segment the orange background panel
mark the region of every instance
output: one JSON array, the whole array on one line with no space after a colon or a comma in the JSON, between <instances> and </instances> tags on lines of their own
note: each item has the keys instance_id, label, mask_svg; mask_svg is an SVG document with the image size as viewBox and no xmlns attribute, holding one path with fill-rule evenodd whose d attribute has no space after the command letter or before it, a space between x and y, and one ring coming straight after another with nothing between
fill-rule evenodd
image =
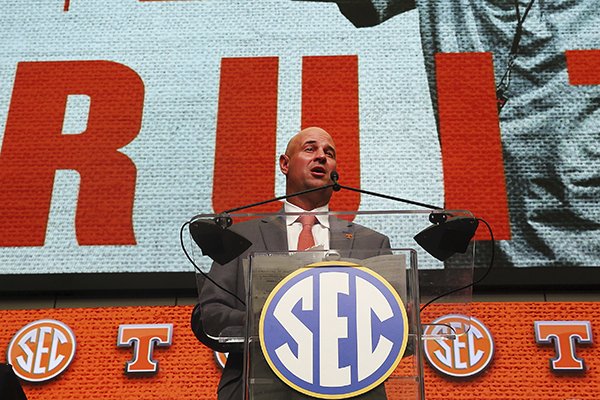
<instances>
[{"instance_id":1,"label":"orange background panel","mask_svg":"<svg viewBox=\"0 0 600 400\"><path fill-rule=\"evenodd\" d=\"M3 323L0 329L0 352L5 355L10 339L23 325L38 319L48 318L60 320L72 329L77 339L76 356L69 368L52 382L38 384L23 384L29 399L113 399L118 400L137 399L214 399L220 373L210 350L198 343L189 327L191 306L173 307L133 307L0 311ZM534 320L585 320L591 322L593 336L597 337L600 324L600 309L597 303L474 303L470 312L488 327L495 339L496 351L490 367L480 375L468 380L452 380L435 373L430 367L425 366L427 399L545 399L596 399L600 390L600 351L597 344L577 347L577 355L585 360L588 370L582 375L557 375L550 370L549 361L554 355L554 347L535 344L533 325ZM154 349L154 357L159 363L159 373L149 377L129 377L124 374L125 362L132 358L132 348L117 348L116 343L119 324L150 324L173 323L173 344L169 347ZM431 306L425 312L441 315L444 306Z\"/></svg>"},{"instance_id":2,"label":"orange background panel","mask_svg":"<svg viewBox=\"0 0 600 400\"><path fill-rule=\"evenodd\" d=\"M3 325L0 329L0 349L4 362L9 341L20 327L31 321L44 318L58 319L68 325L75 334L77 342L76 355L69 368L54 380L44 384L23 384L28 400L105 399L133 400L146 399L177 400L213 399L220 373L212 357L212 352L199 343L189 328L191 312L191 307L120 307L115 308L66 309L1 311ZM124 375L125 363L133 358L133 348L117 348L117 337L119 324L148 324L173 323L173 341L171 347L155 347L153 354L159 365L159 373L149 377L132 377Z\"/></svg>"}]
</instances>

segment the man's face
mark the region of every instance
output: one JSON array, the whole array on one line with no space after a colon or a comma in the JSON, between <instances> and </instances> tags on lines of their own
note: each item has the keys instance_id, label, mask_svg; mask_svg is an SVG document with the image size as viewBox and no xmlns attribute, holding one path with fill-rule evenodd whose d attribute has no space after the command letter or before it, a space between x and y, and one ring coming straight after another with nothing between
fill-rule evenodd
<instances>
[{"instance_id":1,"label":"man's face","mask_svg":"<svg viewBox=\"0 0 600 400\"><path fill-rule=\"evenodd\" d=\"M331 183L330 174L336 170L336 155L335 146L331 137L328 133L319 128L308 128L302 131L291 140L285 155L280 156L280 167L283 174L286 175L286 191L288 194L325 185Z\"/></svg>"}]
</instances>

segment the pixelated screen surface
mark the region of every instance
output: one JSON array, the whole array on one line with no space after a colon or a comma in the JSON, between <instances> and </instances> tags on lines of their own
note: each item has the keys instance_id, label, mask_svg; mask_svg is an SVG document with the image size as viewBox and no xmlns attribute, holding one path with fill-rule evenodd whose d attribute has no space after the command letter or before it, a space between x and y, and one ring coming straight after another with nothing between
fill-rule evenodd
<instances>
[{"instance_id":1,"label":"pixelated screen surface","mask_svg":"<svg viewBox=\"0 0 600 400\"><path fill-rule=\"evenodd\" d=\"M506 72L518 15L513 3L421 0L351 1L266 0L254 1L182 0L161 1L111 0L102 2L47 0L31 3L3 0L0 33L0 274L34 274L192 271L179 246L179 227L195 213L219 211L285 193L285 181L276 164L290 137L304 127L321 126L336 140L341 184L454 209L467 209L492 224L502 265L515 267L600 266L600 157L598 150L600 36L595 28L600 19L592 1L556 4L535 1L527 15L524 1L518 14L526 17L510 73ZM334 194L331 209L364 210L411 208L378 198L342 192ZM508 85L506 105L498 112L496 85ZM488 241L488 233L480 227L475 240ZM391 242L400 231L390 227ZM260 210L278 211L277 203Z\"/></svg>"}]
</instances>

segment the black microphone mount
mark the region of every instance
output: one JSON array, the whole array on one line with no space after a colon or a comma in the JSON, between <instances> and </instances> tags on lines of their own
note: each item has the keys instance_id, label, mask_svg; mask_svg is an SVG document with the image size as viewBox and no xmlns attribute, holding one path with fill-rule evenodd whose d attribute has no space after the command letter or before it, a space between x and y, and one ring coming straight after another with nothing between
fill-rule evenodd
<instances>
[{"instance_id":1,"label":"black microphone mount","mask_svg":"<svg viewBox=\"0 0 600 400\"><path fill-rule=\"evenodd\" d=\"M434 210L429 214L429 221L434 225L429 227L418 234L414 238L424 249L435 257L442 261L458 251L464 253L479 224L475 218L459 217L447 220L454 215L445 212L441 207L406 199L339 184L339 175L336 170L330 174L331 183L321 186L226 210L210 220L198 215L189 220L189 229L192 237L204 253L220 264L224 264L239 256L253 244L242 236L228 229L233 223L230 213L314 192L330 189L337 191L343 189Z\"/></svg>"},{"instance_id":2,"label":"black microphone mount","mask_svg":"<svg viewBox=\"0 0 600 400\"><path fill-rule=\"evenodd\" d=\"M215 222L224 229L229 228L233 222L229 214L239 211L274 202L288 199L294 197L331 188L335 193L342 189L356 192L395 201L430 209L437 211L443 210L443 208L437 206L397 197L343 185L339 184L339 172L333 171L330 176L332 183L322 186L280 196L270 199L241 206L223 211L215 218ZM446 213L431 213L429 217L430 222L437 224L445 222L448 216ZM196 218L195 216L192 220Z\"/></svg>"},{"instance_id":3,"label":"black microphone mount","mask_svg":"<svg viewBox=\"0 0 600 400\"><path fill-rule=\"evenodd\" d=\"M338 184L339 175L336 170L331 173L331 179L333 183L333 190L337 192L343 189L386 199L401 202L407 204L419 206L425 208L431 209L435 211L440 211L444 208L436 206L411 200L406 199L365 190ZM435 224L439 224L446 221L448 217L448 214L439 212L434 212L429 215L429 221Z\"/></svg>"},{"instance_id":4,"label":"black microphone mount","mask_svg":"<svg viewBox=\"0 0 600 400\"><path fill-rule=\"evenodd\" d=\"M235 212L254 207L294 197L331 188L335 191L335 183L331 183L326 185L297 192L288 195L284 195L280 196L270 199L246 205L226 210L221 213L221 214L214 220L224 228L226 228L232 225L232 220L228 215ZM331 174L333 175L335 172Z\"/></svg>"}]
</instances>

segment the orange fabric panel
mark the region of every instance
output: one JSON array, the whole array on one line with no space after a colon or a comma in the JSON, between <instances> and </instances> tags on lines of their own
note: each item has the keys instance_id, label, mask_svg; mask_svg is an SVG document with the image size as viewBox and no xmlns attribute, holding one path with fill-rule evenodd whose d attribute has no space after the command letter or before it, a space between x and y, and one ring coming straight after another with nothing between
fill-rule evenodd
<instances>
[{"instance_id":1,"label":"orange fabric panel","mask_svg":"<svg viewBox=\"0 0 600 400\"><path fill-rule=\"evenodd\" d=\"M29 400L78 399L159 399L164 400L195 399L214 399L220 372L209 349L198 343L189 327L191 306L175 307L120 307L83 309L7 310L0 311L3 323L0 329L0 352L4 354L13 335L24 325L38 319L57 319L68 325L75 334L77 341L76 355L71 365L64 373L48 383L23 385ZM483 322L493 334L496 347L494 358L489 368L477 377L467 380L452 380L439 375L425 365L425 381L428 400L447 399L526 399L563 400L567 398L580 399L596 399L600 389L600 354L597 344L576 347L578 357L584 359L588 369L584 374L559 375L552 372L548 361L555 356L554 346L535 344L533 322L543 320L583 320L591 322L593 336L597 337L600 324L600 308L597 303L474 303L471 308L471 314ZM116 344L119 324L173 324L173 339L171 347L155 347L153 354L159 365L159 373L144 377L125 376L125 363L132 358L132 348L118 348ZM425 312L425 319L444 313L444 306L430 306ZM387 385L389 398L393 398L394 388Z\"/></svg>"},{"instance_id":2,"label":"orange fabric panel","mask_svg":"<svg viewBox=\"0 0 600 400\"><path fill-rule=\"evenodd\" d=\"M597 345L587 346L577 346L577 355L588 363L589 369L584 375L557 375L550 370L549 360L555 356L554 346L536 345L534 334L534 320L589 320L596 337L600 321L600 309L597 303L474 303L471 307L471 314L485 324L493 335L496 351L489 368L480 375L469 380L452 380L438 375L427 366L425 368L425 378L427 399L440 399L448 398L466 400L484 399L523 400L536 399L553 400L576 399L597 399L600 388L600 355ZM436 306L424 312L426 316L439 315L444 306Z\"/></svg>"},{"instance_id":3,"label":"orange fabric panel","mask_svg":"<svg viewBox=\"0 0 600 400\"><path fill-rule=\"evenodd\" d=\"M110 308L0 311L3 323L0 329L0 352L5 355L10 339L25 324L34 320L47 318L60 320L69 326L76 336L77 345L75 358L68 369L52 381L39 384L22 384L29 400L106 399L123 400L156 399L165 400L191 400L216 398L216 387L220 374L210 350L198 342L190 328L191 307L116 307ZM125 362L132 360L133 348L118 348L116 344L119 325L128 323L151 324L173 323L173 344L169 347L154 347L153 355L159 366L158 374L147 376L125 376Z\"/></svg>"}]
</instances>

